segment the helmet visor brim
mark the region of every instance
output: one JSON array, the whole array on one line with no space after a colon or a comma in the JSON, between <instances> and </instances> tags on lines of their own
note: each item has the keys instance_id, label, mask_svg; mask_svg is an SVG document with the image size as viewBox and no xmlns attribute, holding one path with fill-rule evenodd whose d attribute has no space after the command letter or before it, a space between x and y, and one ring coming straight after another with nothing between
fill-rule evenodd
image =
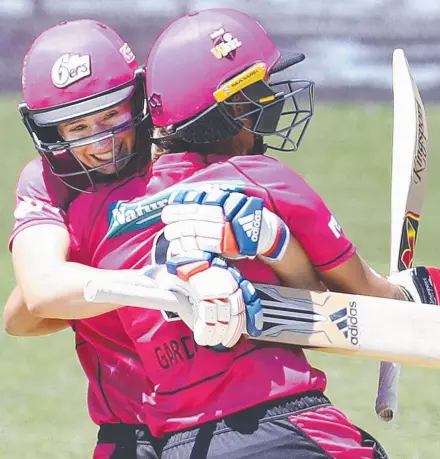
<instances>
[{"instance_id":1,"label":"helmet visor brim","mask_svg":"<svg viewBox=\"0 0 440 459\"><path fill-rule=\"evenodd\" d=\"M281 51L281 56L275 64L270 70L269 73L271 74L279 72L285 70L285 69L303 61L305 59L305 55L301 53L295 53L287 51Z\"/></svg>"},{"instance_id":2,"label":"helmet visor brim","mask_svg":"<svg viewBox=\"0 0 440 459\"><path fill-rule=\"evenodd\" d=\"M109 93L72 104L38 113L30 111L31 117L36 124L40 126L52 126L62 122L80 118L109 108L118 104L129 98L134 92L135 86L131 85Z\"/></svg>"}]
</instances>

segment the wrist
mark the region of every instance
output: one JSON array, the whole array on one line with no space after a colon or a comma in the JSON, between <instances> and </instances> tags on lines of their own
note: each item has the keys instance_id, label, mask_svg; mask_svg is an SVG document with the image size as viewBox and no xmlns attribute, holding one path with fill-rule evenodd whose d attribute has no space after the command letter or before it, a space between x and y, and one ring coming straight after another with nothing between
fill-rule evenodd
<instances>
[{"instance_id":1,"label":"wrist","mask_svg":"<svg viewBox=\"0 0 440 459\"><path fill-rule=\"evenodd\" d=\"M413 297L409 291L403 286L402 285L398 285L400 292L402 295L403 296L402 299L406 301L413 302L415 301Z\"/></svg>"},{"instance_id":2,"label":"wrist","mask_svg":"<svg viewBox=\"0 0 440 459\"><path fill-rule=\"evenodd\" d=\"M290 232L283 220L274 213L265 208L263 210L262 224L259 247L258 248L259 257L264 261L268 263L274 263L280 261L283 257L287 249L290 238Z\"/></svg>"}]
</instances>

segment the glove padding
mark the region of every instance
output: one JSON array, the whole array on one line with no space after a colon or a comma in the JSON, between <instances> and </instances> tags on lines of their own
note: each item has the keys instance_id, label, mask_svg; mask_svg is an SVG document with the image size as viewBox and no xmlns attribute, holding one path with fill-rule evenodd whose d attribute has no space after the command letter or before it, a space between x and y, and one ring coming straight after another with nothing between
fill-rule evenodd
<instances>
[{"instance_id":1,"label":"glove padding","mask_svg":"<svg viewBox=\"0 0 440 459\"><path fill-rule=\"evenodd\" d=\"M153 278L159 287L185 295L191 304L191 310L178 315L193 330L196 343L205 346L222 346L229 348L235 345L244 333L253 336L260 336L263 326L263 315L261 303L253 286L249 281L245 280L237 269L228 265L225 260L205 252L197 251L170 258L165 265L153 266L144 273Z\"/></svg>"},{"instance_id":2,"label":"glove padding","mask_svg":"<svg viewBox=\"0 0 440 459\"><path fill-rule=\"evenodd\" d=\"M403 290L409 301L428 304L438 305L440 296L439 294L440 284L440 271L438 268L430 267L416 267L392 274L388 278L389 281L400 286Z\"/></svg>"},{"instance_id":3,"label":"glove padding","mask_svg":"<svg viewBox=\"0 0 440 459\"><path fill-rule=\"evenodd\" d=\"M172 256L190 250L200 250L208 252L221 254L229 258L253 258L258 256L268 262L277 262L283 257L290 239L290 232L287 226L277 215L265 208L263 199L255 197L249 197L243 193L223 191L219 190L206 192L198 190L174 192L170 197L167 205L162 211L161 217L166 226L164 232L165 237L169 242L169 252Z\"/></svg>"}]
</instances>

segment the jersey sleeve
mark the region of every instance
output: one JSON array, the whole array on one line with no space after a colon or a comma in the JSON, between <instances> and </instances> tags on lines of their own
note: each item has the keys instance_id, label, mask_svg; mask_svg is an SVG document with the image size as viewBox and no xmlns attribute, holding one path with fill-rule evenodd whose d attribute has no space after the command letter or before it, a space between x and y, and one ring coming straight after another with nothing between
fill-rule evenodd
<instances>
[{"instance_id":1,"label":"jersey sleeve","mask_svg":"<svg viewBox=\"0 0 440 459\"><path fill-rule=\"evenodd\" d=\"M320 271L324 271L337 267L346 261L356 252L356 248L344 233L342 228L323 200L302 177L286 168L284 180L279 181L269 188L269 194L278 215L286 222L292 233L304 248L316 269Z\"/></svg>"},{"instance_id":2,"label":"jersey sleeve","mask_svg":"<svg viewBox=\"0 0 440 459\"><path fill-rule=\"evenodd\" d=\"M80 194L72 203L67 210L67 226L70 238L69 261L83 264L90 265L91 259L87 235L91 236L92 228L93 226L89 219L92 214L86 203L94 200L92 198L88 199L84 199L84 195Z\"/></svg>"},{"instance_id":3,"label":"jersey sleeve","mask_svg":"<svg viewBox=\"0 0 440 459\"><path fill-rule=\"evenodd\" d=\"M66 212L70 203L78 193L67 186L53 174L41 158L37 158L26 165L19 177L16 189L16 199L14 215L14 225L9 240L9 248L11 249L15 236L24 229L33 226L41 224L53 224L67 228L67 221Z\"/></svg>"},{"instance_id":4,"label":"jersey sleeve","mask_svg":"<svg viewBox=\"0 0 440 459\"><path fill-rule=\"evenodd\" d=\"M241 168L244 174L253 181L256 186L261 186L266 190L267 202L268 207L283 219L288 226L293 236L300 242L317 270L324 271L337 267L349 259L356 252L356 248L344 233L340 225L318 193L297 173L285 165L272 158L265 157L260 160L254 160L252 165L243 161L243 166L248 166Z\"/></svg>"},{"instance_id":5,"label":"jersey sleeve","mask_svg":"<svg viewBox=\"0 0 440 459\"><path fill-rule=\"evenodd\" d=\"M69 206L67 212L67 226L70 237L70 251L69 260L79 263L91 266L95 266L94 257L107 233L108 227L108 207L111 201L111 193L114 188L118 189L120 182L114 182L113 186L107 187L106 185L98 186L98 190L92 193L79 193Z\"/></svg>"}]
</instances>

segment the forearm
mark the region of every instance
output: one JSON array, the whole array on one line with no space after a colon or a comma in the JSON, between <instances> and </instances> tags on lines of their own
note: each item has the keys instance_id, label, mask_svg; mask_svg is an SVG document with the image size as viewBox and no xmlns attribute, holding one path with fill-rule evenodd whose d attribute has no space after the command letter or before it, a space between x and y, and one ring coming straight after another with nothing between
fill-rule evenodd
<instances>
[{"instance_id":1,"label":"forearm","mask_svg":"<svg viewBox=\"0 0 440 459\"><path fill-rule=\"evenodd\" d=\"M20 283L29 311L35 316L42 318L67 319L80 319L92 317L114 310L123 306L114 304L90 303L85 300L83 294L85 285L90 281L110 283L122 280L135 283L143 278L135 271L120 271L102 270L71 262L61 262L53 265L47 271L43 271Z\"/></svg>"},{"instance_id":2,"label":"forearm","mask_svg":"<svg viewBox=\"0 0 440 459\"><path fill-rule=\"evenodd\" d=\"M363 259L356 253L352 258L343 264L331 270L322 272L321 277L326 286L332 291L393 299L402 300L407 300L407 296L404 293L401 287L390 282L384 277L373 271Z\"/></svg>"},{"instance_id":3,"label":"forearm","mask_svg":"<svg viewBox=\"0 0 440 459\"><path fill-rule=\"evenodd\" d=\"M70 243L69 233L63 228L53 225L41 225L27 228L16 236L12 249L13 264L18 284L22 291L24 300L30 313L40 318L69 319L79 319L97 316L122 306L86 302L83 295L85 285L92 280L112 282L123 277L126 282L147 282L146 278L135 271L110 271L98 269L76 263L66 261L69 255Z\"/></svg>"},{"instance_id":4,"label":"forearm","mask_svg":"<svg viewBox=\"0 0 440 459\"><path fill-rule=\"evenodd\" d=\"M322 291L326 290L325 286L321 282L310 260L302 247L296 239L292 236L290 240L286 251L282 259L276 263L271 263L270 266L281 281L283 285L288 287Z\"/></svg>"},{"instance_id":5,"label":"forearm","mask_svg":"<svg viewBox=\"0 0 440 459\"><path fill-rule=\"evenodd\" d=\"M3 321L4 331L10 335L17 336L37 336L55 333L66 328L68 324L65 320L41 318L37 317L30 313L24 300L21 291L17 285L11 293L4 308Z\"/></svg>"}]
</instances>

